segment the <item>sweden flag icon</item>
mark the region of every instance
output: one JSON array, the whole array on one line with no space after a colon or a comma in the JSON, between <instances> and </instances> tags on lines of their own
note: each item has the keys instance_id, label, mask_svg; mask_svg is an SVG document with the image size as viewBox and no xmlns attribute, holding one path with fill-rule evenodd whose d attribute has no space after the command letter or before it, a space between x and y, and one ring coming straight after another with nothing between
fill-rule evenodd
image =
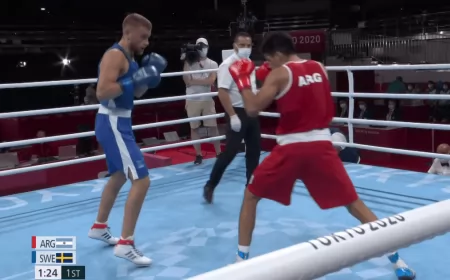
<instances>
[{"instance_id":1,"label":"sweden flag icon","mask_svg":"<svg viewBox=\"0 0 450 280\"><path fill-rule=\"evenodd\" d=\"M56 253L56 263L73 263L73 253Z\"/></svg>"}]
</instances>

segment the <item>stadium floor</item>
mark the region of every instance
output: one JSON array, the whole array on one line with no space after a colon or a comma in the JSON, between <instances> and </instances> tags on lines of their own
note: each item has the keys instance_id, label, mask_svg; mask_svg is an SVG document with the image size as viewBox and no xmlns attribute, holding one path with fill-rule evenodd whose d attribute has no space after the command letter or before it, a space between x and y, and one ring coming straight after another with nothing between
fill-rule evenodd
<instances>
[{"instance_id":1,"label":"stadium floor","mask_svg":"<svg viewBox=\"0 0 450 280\"><path fill-rule=\"evenodd\" d=\"M199 166L188 163L151 170L152 186L143 208L136 233L136 243L138 248L153 259L153 266L146 268L135 268L132 264L113 256L112 249L87 237L87 233L95 217L105 179L101 179L5 197L0 197L0 242L2 246L0 280L34 280L34 266L31 261L31 236L77 236L77 265L86 265L86 279L105 280L174 280L183 279L230 264L234 261L237 243L237 222L245 181L245 158L240 154L228 169L216 193L214 205L207 205L202 202L201 192L215 159L207 160ZM310 198L302 184L297 182L292 207L284 207L270 201L262 201L258 209L258 220L251 252L251 257L263 254L357 225L356 221L343 209L321 211ZM381 217L398 213L450 198L450 177L443 177L421 173L362 165L347 164L346 168L353 180L361 197ZM450 235L445 235L401 250L401 256L417 273L417 279L450 279L450 271L446 268L450 255L450 250L446 249L450 243ZM390 264L386 258L376 258L322 278L328 280L358 280L362 279L391 280L396 279ZM129 183L121 192L111 215L109 223L114 234L120 232L123 210Z\"/></svg>"}]
</instances>

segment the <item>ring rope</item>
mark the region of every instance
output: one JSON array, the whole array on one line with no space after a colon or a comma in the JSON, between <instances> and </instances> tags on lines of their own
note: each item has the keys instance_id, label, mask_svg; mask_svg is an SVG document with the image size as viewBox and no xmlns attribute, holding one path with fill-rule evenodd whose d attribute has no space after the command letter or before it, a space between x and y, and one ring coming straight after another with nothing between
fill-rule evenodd
<instances>
[{"instance_id":1,"label":"ring rope","mask_svg":"<svg viewBox=\"0 0 450 280\"><path fill-rule=\"evenodd\" d=\"M429 129L442 130L446 131L450 130L450 125L442 124L433 124L410 122L389 121L360 119L340 118L336 117L331 121L337 123L349 123L364 125L380 125L390 127L403 127L414 128ZM85 132L54 136L51 136L39 138L13 141L0 143L0 148L28 145L39 143L43 143L85 137L94 136L96 131L91 131L89 132ZM224 113L217 114L197 117L194 117L154 123L131 126L133 130L138 130L158 127L177 124L185 123L193 121L199 121L224 117ZM279 117L280 113L262 112L258 115L269 117Z\"/></svg>"},{"instance_id":2,"label":"ring rope","mask_svg":"<svg viewBox=\"0 0 450 280\"><path fill-rule=\"evenodd\" d=\"M0 113L0 119L20 117L64 113L94 110L98 109L100 105L86 105L82 106L75 106L45 109L21 111L17 112ZM372 93L354 93L353 97L372 98L406 99L438 100L450 100L450 95L432 94L394 94ZM180 95L182 96L177 96L158 98L149 99L134 101L134 105L154 104L155 103L179 101L186 100L186 95ZM216 92L209 92L207 93L202 93L196 94L196 97L214 97L219 94ZM332 96L341 97L349 97L349 93L341 92L332 92Z\"/></svg>"},{"instance_id":3,"label":"ring rope","mask_svg":"<svg viewBox=\"0 0 450 280\"><path fill-rule=\"evenodd\" d=\"M9 170L0 171L0 177L3 176L11 175L29 172L58 167L65 166L82 163L104 159L106 155L99 155L95 156L75 159L64 161L49 163L39 165L23 167ZM197 144L205 143L224 140L226 136L217 136L201 139L175 143L139 149L143 152L152 152L167 149L175 148Z\"/></svg>"},{"instance_id":4,"label":"ring rope","mask_svg":"<svg viewBox=\"0 0 450 280\"><path fill-rule=\"evenodd\" d=\"M366 66L326 66L325 68L330 71L347 71L347 73L351 73L351 71L365 71L372 70L376 71L397 70L446 70L450 69L450 64L419 64L417 65L388 65ZM97 83L97 78L92 78L88 79L77 79L57 81L32 82L20 83L12 83L0 84L0 89L24 88L33 87L55 86L64 85L84 84L93 83ZM213 69L199 70L164 73L161 74L161 77L169 77L182 76L188 74L208 73L213 72L217 72L219 68ZM349 83L350 87L354 87L351 85L354 83ZM354 90L350 91L354 93ZM348 75L352 76L353 79L353 75Z\"/></svg>"},{"instance_id":5,"label":"ring rope","mask_svg":"<svg viewBox=\"0 0 450 280\"><path fill-rule=\"evenodd\" d=\"M27 116L40 115L54 114L81 111L85 111L94 110L98 109L100 105L86 105L82 106L75 106L46 109L32 110L16 112L4 113L0 113L0 119L8 118L23 117ZM149 99L134 101L134 105L153 104L155 103L168 102L187 100L186 95L177 96L158 98ZM196 97L212 97L217 96L218 92L209 92L207 93L202 93L196 94Z\"/></svg>"},{"instance_id":6,"label":"ring rope","mask_svg":"<svg viewBox=\"0 0 450 280\"><path fill-rule=\"evenodd\" d=\"M0 148L15 146L29 145L39 143L51 142L70 139L86 137L94 136L96 131L88 131L90 132L85 132L53 136L31 139L14 141L8 142L0 143ZM186 123L193 121L199 121L224 117L224 113L218 114L180 119L175 120L158 122L154 123L131 126L133 130L138 130L165 126L177 124Z\"/></svg>"},{"instance_id":7,"label":"ring rope","mask_svg":"<svg viewBox=\"0 0 450 280\"><path fill-rule=\"evenodd\" d=\"M435 94L431 95L413 94L390 94L368 93L354 93L354 82L352 70L408 70L412 69L433 70L440 70L446 68L450 68L450 64L445 64L441 65L406 65L384 66L355 66L347 67L335 66L327 67L328 70L339 71L347 71L349 82L349 93L335 92L332 93L333 96L349 97L351 106L350 105L349 118L334 118L332 122L344 123L348 123L349 133L349 143L339 143L343 146L352 147L376 151L419 156L433 158L450 158L449 156L439 154L381 147L353 143L353 124L374 125L379 125L397 127L410 127L426 129L446 130L450 130L450 125L436 124L412 123L391 121L371 120L362 120L353 118L354 110L354 97L387 98L397 97L401 99L415 98L420 99L437 99L441 100L450 99L450 96ZM93 110L99 108L99 105L88 105L86 106L66 107L60 108L26 111L0 114L0 118L8 118L35 115L51 114L76 111ZM86 132L24 140L0 143L0 148L56 141L76 138L93 136L96 133L92 131ZM24 88L34 86L49 86L88 83L96 82L96 79L81 79L73 80L22 83L0 84L0 88ZM133 129L143 129L183 123L193 121L217 118L225 116L222 114L196 117L184 119L147 124L133 126ZM167 97L135 101L134 104L138 105L174 101L185 100L189 96L183 95L184 96ZM161 77L170 77L179 76L188 73L205 73L218 71L216 69L201 70L167 73L163 73ZM279 117L279 113L261 112L260 115L270 117ZM196 96L216 96L218 92L212 92L199 94ZM20 173L27 172L28 168L18 168L14 174ZM262 138L277 139L272 135L262 134ZM68 165L67 161L51 164L61 164ZM5 173L11 170L0 172L0 175L7 175ZM39 165L42 166L51 166L50 164ZM195 141L203 141L209 138L199 140ZM75 159L71 161L78 163ZM94 160L98 160L94 156ZM25 170L22 172L17 170Z\"/></svg>"},{"instance_id":8,"label":"ring rope","mask_svg":"<svg viewBox=\"0 0 450 280\"><path fill-rule=\"evenodd\" d=\"M450 200L445 200L373 222L322 237L256 257L242 262L186 279L189 280L226 280L230 279L237 280L291 280L295 279L310 280L318 278L375 257L379 257L383 255L444 234L450 231Z\"/></svg>"}]
</instances>

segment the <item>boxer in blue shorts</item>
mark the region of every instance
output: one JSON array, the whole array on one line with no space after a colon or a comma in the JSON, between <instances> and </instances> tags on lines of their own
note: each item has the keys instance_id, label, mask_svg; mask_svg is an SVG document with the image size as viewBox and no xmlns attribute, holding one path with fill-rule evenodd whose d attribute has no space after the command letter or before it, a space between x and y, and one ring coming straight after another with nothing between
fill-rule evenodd
<instances>
[{"instance_id":1,"label":"boxer in blue shorts","mask_svg":"<svg viewBox=\"0 0 450 280\"><path fill-rule=\"evenodd\" d=\"M134 232L138 217L150 184L147 167L142 154L136 143L133 133L131 120L134 98L143 96L147 89L157 87L161 79L160 74L167 66L166 60L158 54L152 54L143 58L140 66L134 61L134 55L142 55L148 44L152 29L152 25L149 20L139 14L130 14L123 21L123 35L121 40L106 51L99 65L99 74L96 94L101 104L96 117L95 133L98 141L104 150L109 171L111 175L103 191L97 218L88 235L91 238L99 240L111 245L115 245L114 254L118 257L126 259L140 266L148 266L153 262L134 247ZM131 179L132 184L125 207L124 217L121 238L113 237L109 230L107 221L111 210L118 194L127 179Z\"/></svg>"}]
</instances>

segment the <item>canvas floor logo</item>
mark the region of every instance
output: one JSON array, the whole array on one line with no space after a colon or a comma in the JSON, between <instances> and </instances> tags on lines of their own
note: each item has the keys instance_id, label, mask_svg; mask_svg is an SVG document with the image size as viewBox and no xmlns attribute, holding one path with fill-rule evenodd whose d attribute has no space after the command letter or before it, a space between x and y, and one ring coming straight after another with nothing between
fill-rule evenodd
<instances>
[{"instance_id":1,"label":"canvas floor logo","mask_svg":"<svg viewBox=\"0 0 450 280\"><path fill-rule=\"evenodd\" d=\"M217 251L209 245L208 241L213 240L210 244L214 244L214 246L222 246L233 247L237 243L238 229L238 223L235 221L226 221L218 223L215 227L206 228L198 227L191 227L179 229L172 232L151 245L147 244L139 245L139 249L151 256L154 261L152 269L134 270L127 264L123 264L118 266L116 277L121 280L134 280L151 279L158 280L160 276L163 279L170 279L177 280L202 273L217 267ZM342 230L350 226L338 223L330 224L321 223L314 221L302 219L280 218L274 221L262 220L257 220L254 236L267 236L274 233L280 233L279 238L297 237L299 242L304 241L321 236L330 234L335 231ZM195 260L195 256L207 256L211 253L210 261L211 265ZM348 269L338 273L355 274L352 270ZM234 256L234 250L230 254L230 261ZM203 267L200 267L192 264L200 263ZM265 246L262 244L255 244L251 246ZM207 269L204 265L208 265ZM371 269L375 269L372 265Z\"/></svg>"}]
</instances>

